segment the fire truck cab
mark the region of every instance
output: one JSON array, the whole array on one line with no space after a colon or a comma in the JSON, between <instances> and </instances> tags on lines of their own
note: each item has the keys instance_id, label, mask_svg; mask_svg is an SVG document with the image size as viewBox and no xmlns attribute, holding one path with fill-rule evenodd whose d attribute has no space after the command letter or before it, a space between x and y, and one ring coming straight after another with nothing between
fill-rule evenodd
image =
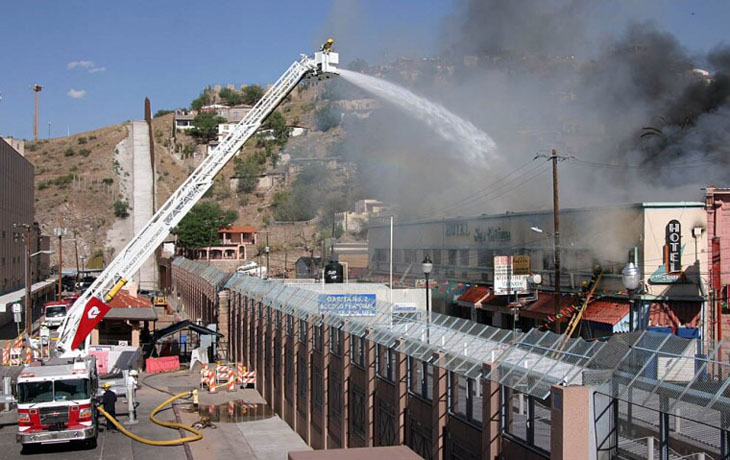
<instances>
[{"instance_id":1,"label":"fire truck cab","mask_svg":"<svg viewBox=\"0 0 730 460\"><path fill-rule=\"evenodd\" d=\"M17 442L25 445L56 443L79 441L95 447L98 434L97 412L94 401L97 392L98 382L95 359L92 355L81 358L55 358L30 366L25 366L19 376L16 385L18 424Z\"/></svg>"}]
</instances>

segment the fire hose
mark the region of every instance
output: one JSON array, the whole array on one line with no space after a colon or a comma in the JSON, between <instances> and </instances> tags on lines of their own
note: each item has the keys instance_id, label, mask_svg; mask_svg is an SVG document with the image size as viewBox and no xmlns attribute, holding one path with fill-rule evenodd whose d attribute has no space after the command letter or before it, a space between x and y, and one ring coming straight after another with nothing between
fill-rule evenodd
<instances>
[{"instance_id":1,"label":"fire hose","mask_svg":"<svg viewBox=\"0 0 730 460\"><path fill-rule=\"evenodd\" d=\"M203 435L197 430L191 427L175 422L166 422L155 418L155 414L159 412L165 406L180 398L190 396L193 392L184 392L173 396L159 405L150 413L149 417L152 422L160 426L173 429L181 429L190 432L194 436L170 440L162 440L162 441L146 439L139 436L129 431L125 428L113 417L108 414L101 406L97 406L98 411L105 416L109 420L124 434L134 440L141 443L153 446L174 446L181 445L185 443L197 441L203 438Z\"/></svg>"}]
</instances>

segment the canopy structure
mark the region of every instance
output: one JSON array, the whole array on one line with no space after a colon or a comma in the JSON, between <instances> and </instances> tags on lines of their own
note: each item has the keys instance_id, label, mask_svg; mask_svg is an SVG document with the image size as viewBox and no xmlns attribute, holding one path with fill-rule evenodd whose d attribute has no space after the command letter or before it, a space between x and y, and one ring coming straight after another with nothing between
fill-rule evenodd
<instances>
[{"instance_id":1,"label":"canopy structure","mask_svg":"<svg viewBox=\"0 0 730 460\"><path fill-rule=\"evenodd\" d=\"M707 347L707 342L648 331L616 335L605 341L589 342L581 338L571 338L534 329L524 333L494 327L455 317L433 313L429 319L425 314L392 314L392 304L377 300L375 316L343 316L319 313L319 297L320 293L283 282L236 275L226 282L225 287L263 305L268 305L284 313L320 324L325 323L382 345L394 348L418 360L432 362L435 352L440 358L439 366L462 376L474 379L489 379L520 392L542 399L549 398L551 385L590 385L606 395L652 409L674 410L679 408L700 423L721 428L721 411L730 411L730 363L728 359L730 343L718 342ZM484 363L492 363L492 372L484 373Z\"/></svg>"}]
</instances>

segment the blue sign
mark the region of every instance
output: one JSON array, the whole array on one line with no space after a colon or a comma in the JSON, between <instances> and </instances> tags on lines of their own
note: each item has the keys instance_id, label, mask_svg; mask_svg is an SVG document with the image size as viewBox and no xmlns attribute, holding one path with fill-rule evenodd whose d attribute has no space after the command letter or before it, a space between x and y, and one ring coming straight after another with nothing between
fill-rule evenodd
<instances>
[{"instance_id":1,"label":"blue sign","mask_svg":"<svg viewBox=\"0 0 730 460\"><path fill-rule=\"evenodd\" d=\"M328 313L343 316L375 316L377 312L376 309L376 294L321 294L319 297L319 312L322 314Z\"/></svg>"}]
</instances>

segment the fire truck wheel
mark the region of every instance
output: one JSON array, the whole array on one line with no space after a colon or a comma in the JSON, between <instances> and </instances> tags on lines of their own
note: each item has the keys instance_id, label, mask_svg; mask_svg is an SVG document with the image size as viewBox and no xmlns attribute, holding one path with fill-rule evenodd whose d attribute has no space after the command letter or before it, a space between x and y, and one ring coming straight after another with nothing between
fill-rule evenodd
<instances>
[{"instance_id":1,"label":"fire truck wheel","mask_svg":"<svg viewBox=\"0 0 730 460\"><path fill-rule=\"evenodd\" d=\"M93 438L85 440L84 443L84 447L88 449L94 449L98 446L97 445L98 434L93 437Z\"/></svg>"}]
</instances>

